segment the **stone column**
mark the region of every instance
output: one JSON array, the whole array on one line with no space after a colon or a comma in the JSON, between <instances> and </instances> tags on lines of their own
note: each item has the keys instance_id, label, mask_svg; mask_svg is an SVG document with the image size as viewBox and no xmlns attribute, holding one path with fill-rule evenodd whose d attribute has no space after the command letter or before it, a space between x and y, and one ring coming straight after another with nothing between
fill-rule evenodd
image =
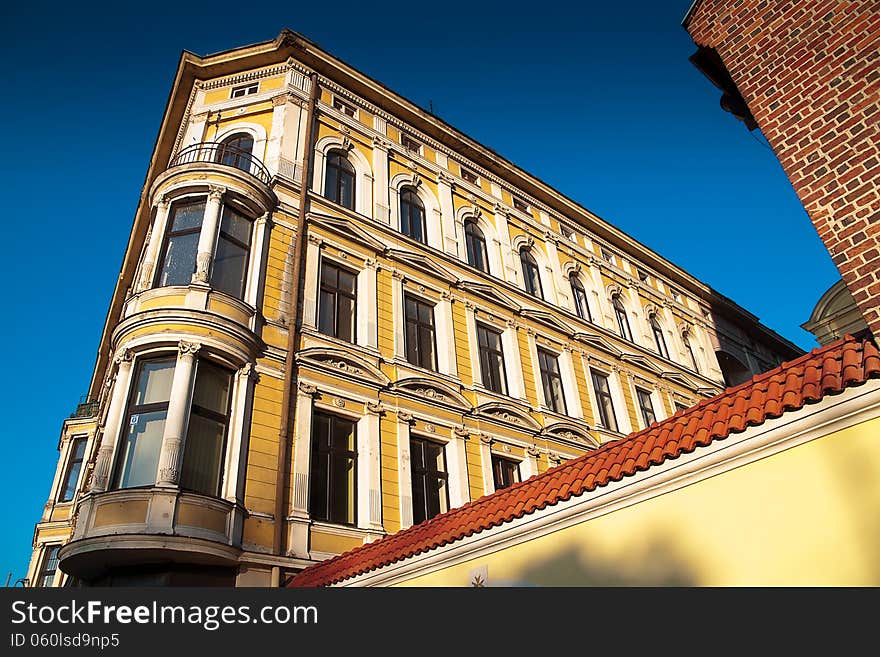
<instances>
[{"instance_id":1,"label":"stone column","mask_svg":"<svg viewBox=\"0 0 880 657\"><path fill-rule=\"evenodd\" d=\"M404 273L396 269L392 271L392 315L394 335L394 357L399 359L406 360L405 332L404 297L403 282L404 284Z\"/></svg>"},{"instance_id":2,"label":"stone column","mask_svg":"<svg viewBox=\"0 0 880 657\"><path fill-rule=\"evenodd\" d=\"M149 289L153 284L154 275L161 245L163 241L170 209L170 201L163 195L157 205L157 212L155 218L146 238L146 245L140 278L134 292L139 292Z\"/></svg>"},{"instance_id":3,"label":"stone column","mask_svg":"<svg viewBox=\"0 0 880 657\"><path fill-rule=\"evenodd\" d=\"M358 514L358 527L383 533L382 514L380 439L380 418L384 410L380 402L366 402L363 417L357 422L357 449L358 455L357 464L358 486L357 496Z\"/></svg>"},{"instance_id":4,"label":"stone column","mask_svg":"<svg viewBox=\"0 0 880 657\"><path fill-rule=\"evenodd\" d=\"M466 443L470 433L462 427L453 429L453 437L447 445L447 449L449 484L449 495L451 507L458 507L470 501L466 451Z\"/></svg>"},{"instance_id":5,"label":"stone column","mask_svg":"<svg viewBox=\"0 0 880 657\"><path fill-rule=\"evenodd\" d=\"M399 491L400 519L401 529L405 529L413 525L413 512L410 443L410 427L414 419L411 414L397 411L397 444Z\"/></svg>"},{"instance_id":6,"label":"stone column","mask_svg":"<svg viewBox=\"0 0 880 657\"><path fill-rule=\"evenodd\" d=\"M157 486L178 486L180 477L187 421L193 387L196 354L200 348L200 344L181 341L178 346L179 350L172 381L169 403L160 452L157 480Z\"/></svg>"},{"instance_id":7,"label":"stone column","mask_svg":"<svg viewBox=\"0 0 880 657\"><path fill-rule=\"evenodd\" d=\"M375 220L385 224L390 223L388 166L388 151L391 143L386 139L377 136L372 139L373 169L373 191Z\"/></svg>"},{"instance_id":8,"label":"stone column","mask_svg":"<svg viewBox=\"0 0 880 657\"><path fill-rule=\"evenodd\" d=\"M288 102L291 98L299 101L297 97L285 92L271 99L273 109L271 126L268 141L266 145L265 156L265 164L267 169L273 174L278 172L280 167L281 151L281 142L284 131Z\"/></svg>"},{"instance_id":9,"label":"stone column","mask_svg":"<svg viewBox=\"0 0 880 657\"><path fill-rule=\"evenodd\" d=\"M97 456L91 484L91 491L97 493L106 491L108 487L113 457L121 429L122 417L125 407L131 380L132 367L134 358L132 352L126 349L118 353L115 359L117 370L111 394L110 403L103 429L103 434Z\"/></svg>"},{"instance_id":10,"label":"stone column","mask_svg":"<svg viewBox=\"0 0 880 657\"><path fill-rule=\"evenodd\" d=\"M451 293L443 291L435 309L437 359L438 369L440 373L458 377L457 363L452 310L453 299Z\"/></svg>"},{"instance_id":11,"label":"stone column","mask_svg":"<svg viewBox=\"0 0 880 657\"><path fill-rule=\"evenodd\" d=\"M495 224L501 246L503 271L502 278L507 281L515 284L517 280L516 272L516 268L518 264L518 256L512 251L508 221L508 216L507 209L500 203L494 204L494 212Z\"/></svg>"},{"instance_id":12,"label":"stone column","mask_svg":"<svg viewBox=\"0 0 880 657\"><path fill-rule=\"evenodd\" d=\"M377 275L379 268L377 260L367 257L364 261L364 266L357 276L357 292L358 296L357 313L358 324L357 343L362 346L378 349L378 308Z\"/></svg>"},{"instance_id":13,"label":"stone column","mask_svg":"<svg viewBox=\"0 0 880 657\"><path fill-rule=\"evenodd\" d=\"M534 445L529 445L526 449L525 459L520 463L520 477L522 481L538 474L537 458L539 454L538 448Z\"/></svg>"},{"instance_id":14,"label":"stone column","mask_svg":"<svg viewBox=\"0 0 880 657\"><path fill-rule=\"evenodd\" d=\"M443 172L439 172L437 181L443 233L444 251L457 257L464 258L464 247L459 240L464 238L456 233L456 226L454 214L454 208L452 196L452 178L447 174ZM458 250L461 245L461 252Z\"/></svg>"},{"instance_id":15,"label":"stone column","mask_svg":"<svg viewBox=\"0 0 880 657\"><path fill-rule=\"evenodd\" d=\"M302 295L302 307L303 327L317 329L317 307L319 294L318 290L320 282L319 270L320 266L320 252L324 241L310 232L307 236L306 259Z\"/></svg>"},{"instance_id":16,"label":"stone column","mask_svg":"<svg viewBox=\"0 0 880 657\"><path fill-rule=\"evenodd\" d=\"M508 320L507 327L502 334L502 341L506 373L508 378L509 391L510 396L526 400L524 381L523 369L517 333L517 328L515 322Z\"/></svg>"},{"instance_id":17,"label":"stone column","mask_svg":"<svg viewBox=\"0 0 880 657\"><path fill-rule=\"evenodd\" d=\"M294 556L308 558L309 542L309 476L311 461L311 434L313 399L318 392L315 386L299 381L296 399L296 424L293 439L293 491L289 530L290 534L290 550ZM276 467L283 468L286 464L278 463ZM281 518L276 518L275 522L282 522Z\"/></svg>"},{"instance_id":18,"label":"stone column","mask_svg":"<svg viewBox=\"0 0 880 657\"><path fill-rule=\"evenodd\" d=\"M545 299L551 303L558 305L563 305L559 303L560 291L567 297L566 291L566 287L560 287L560 283L563 279L563 275L560 264L557 246L558 238L549 231L544 234L546 255L549 261L549 271L553 289L544 291Z\"/></svg>"},{"instance_id":19,"label":"stone column","mask_svg":"<svg viewBox=\"0 0 880 657\"><path fill-rule=\"evenodd\" d=\"M469 354L471 366L472 383L475 385L483 386L483 382L479 356L477 328L475 313L475 307L470 301L464 300Z\"/></svg>"},{"instance_id":20,"label":"stone column","mask_svg":"<svg viewBox=\"0 0 880 657\"><path fill-rule=\"evenodd\" d=\"M210 186L197 248L197 254L196 271L193 275L192 282L197 283L208 284L210 277L211 268L221 216L222 206L222 198L226 191L225 187Z\"/></svg>"},{"instance_id":21,"label":"stone column","mask_svg":"<svg viewBox=\"0 0 880 657\"><path fill-rule=\"evenodd\" d=\"M492 466L491 443L493 442L491 437L481 433L477 434L480 441L480 451L482 470L482 476L484 488L484 494L490 494L495 492L494 478L493 473Z\"/></svg>"},{"instance_id":22,"label":"stone column","mask_svg":"<svg viewBox=\"0 0 880 657\"><path fill-rule=\"evenodd\" d=\"M559 358L560 373L565 396L567 415L579 419L583 419L583 411L581 403L573 361L573 349L569 346L565 344Z\"/></svg>"},{"instance_id":23,"label":"stone column","mask_svg":"<svg viewBox=\"0 0 880 657\"><path fill-rule=\"evenodd\" d=\"M264 213L254 223L253 235L248 268L248 278L245 290L244 301L255 308L259 299L263 268L265 263L272 223L269 213Z\"/></svg>"}]
</instances>

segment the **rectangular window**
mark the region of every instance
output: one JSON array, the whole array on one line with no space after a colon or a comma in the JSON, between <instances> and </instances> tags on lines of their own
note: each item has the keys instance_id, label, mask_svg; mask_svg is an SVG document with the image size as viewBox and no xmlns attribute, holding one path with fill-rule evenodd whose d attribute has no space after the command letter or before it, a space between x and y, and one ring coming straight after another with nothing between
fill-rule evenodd
<instances>
[{"instance_id":1,"label":"rectangular window","mask_svg":"<svg viewBox=\"0 0 880 657\"><path fill-rule=\"evenodd\" d=\"M87 436L80 436L73 439L70 447L68 461L66 470L62 485L59 501L64 502L72 500L76 492L77 485L84 460L87 441Z\"/></svg>"},{"instance_id":2,"label":"rectangular window","mask_svg":"<svg viewBox=\"0 0 880 657\"><path fill-rule=\"evenodd\" d=\"M58 553L60 549L61 545L53 545L46 548L42 566L35 582L35 586L40 587L51 587L57 570L58 560Z\"/></svg>"},{"instance_id":3,"label":"rectangular window","mask_svg":"<svg viewBox=\"0 0 880 657\"><path fill-rule=\"evenodd\" d=\"M507 394L507 386L501 338L501 333L478 323L477 327L479 356L482 380L483 385L490 390L503 394Z\"/></svg>"},{"instance_id":4,"label":"rectangular window","mask_svg":"<svg viewBox=\"0 0 880 657\"><path fill-rule=\"evenodd\" d=\"M408 151L416 153L420 153L421 145L416 141L412 138L404 133L401 133L400 141L402 146Z\"/></svg>"},{"instance_id":5,"label":"rectangular window","mask_svg":"<svg viewBox=\"0 0 880 657\"><path fill-rule=\"evenodd\" d=\"M333 108L351 117L355 117L356 113L356 108L349 104L334 96L333 104Z\"/></svg>"},{"instance_id":6,"label":"rectangular window","mask_svg":"<svg viewBox=\"0 0 880 657\"><path fill-rule=\"evenodd\" d=\"M613 403L607 376L591 369L591 377L596 396L598 407L598 420L601 427L613 431L619 431L614 410Z\"/></svg>"},{"instance_id":7,"label":"rectangular window","mask_svg":"<svg viewBox=\"0 0 880 657\"><path fill-rule=\"evenodd\" d=\"M560 224L560 230L563 236L568 240L572 242L577 243L577 235L576 231L569 226L564 224Z\"/></svg>"},{"instance_id":8,"label":"rectangular window","mask_svg":"<svg viewBox=\"0 0 880 657\"><path fill-rule=\"evenodd\" d=\"M684 411L688 410L689 406L683 403L677 401L673 403L677 413L679 411Z\"/></svg>"},{"instance_id":9,"label":"rectangular window","mask_svg":"<svg viewBox=\"0 0 880 657\"><path fill-rule=\"evenodd\" d=\"M351 343L355 342L356 336L355 322L356 318L356 294L357 274L325 260L321 264L319 299L318 328L323 333Z\"/></svg>"},{"instance_id":10,"label":"rectangular window","mask_svg":"<svg viewBox=\"0 0 880 657\"><path fill-rule=\"evenodd\" d=\"M500 490L508 487L520 481L519 463L517 461L493 454L492 457L492 465L494 484L496 490Z\"/></svg>"},{"instance_id":11,"label":"rectangular window","mask_svg":"<svg viewBox=\"0 0 880 657\"><path fill-rule=\"evenodd\" d=\"M461 177L465 180L473 184L478 184L478 176L473 172L461 166Z\"/></svg>"},{"instance_id":12,"label":"rectangular window","mask_svg":"<svg viewBox=\"0 0 880 657\"><path fill-rule=\"evenodd\" d=\"M404 299L405 311L405 339L407 360L414 365L428 369L436 370L435 348L434 309L432 305L408 295Z\"/></svg>"},{"instance_id":13,"label":"rectangular window","mask_svg":"<svg viewBox=\"0 0 880 657\"><path fill-rule=\"evenodd\" d=\"M160 451L170 396L172 380L176 362L175 358L143 361L139 364L134 387L131 393L121 433L121 443L118 450L118 461L115 469L114 488L127 488L153 485L156 481Z\"/></svg>"},{"instance_id":14,"label":"rectangular window","mask_svg":"<svg viewBox=\"0 0 880 657\"><path fill-rule=\"evenodd\" d=\"M157 269L159 287L180 285L189 285L196 268L197 247L206 205L205 198L195 201L176 203L172 208L166 233L162 257Z\"/></svg>"},{"instance_id":15,"label":"rectangular window","mask_svg":"<svg viewBox=\"0 0 880 657\"><path fill-rule=\"evenodd\" d=\"M529 208L528 204L516 197L512 197L513 201L513 205L515 209L525 212L528 212Z\"/></svg>"},{"instance_id":16,"label":"rectangular window","mask_svg":"<svg viewBox=\"0 0 880 657\"><path fill-rule=\"evenodd\" d=\"M614 264L614 255L610 252L603 248L601 248L600 251L603 259L611 264Z\"/></svg>"},{"instance_id":17,"label":"rectangular window","mask_svg":"<svg viewBox=\"0 0 880 657\"><path fill-rule=\"evenodd\" d=\"M548 351L542 349L538 349L538 355L539 367L545 403L548 408L558 413L566 413L566 407L560 372L556 355Z\"/></svg>"},{"instance_id":18,"label":"rectangular window","mask_svg":"<svg viewBox=\"0 0 880 657\"><path fill-rule=\"evenodd\" d=\"M636 388L638 403L641 415L644 422L644 426L647 427L656 421L656 417L654 412L652 400L650 392L640 388Z\"/></svg>"},{"instance_id":19,"label":"rectangular window","mask_svg":"<svg viewBox=\"0 0 880 657\"><path fill-rule=\"evenodd\" d=\"M247 268L250 251L252 221L248 216L234 209L228 205L224 205L222 212L216 249L211 277L211 287L240 299L244 296Z\"/></svg>"},{"instance_id":20,"label":"rectangular window","mask_svg":"<svg viewBox=\"0 0 880 657\"><path fill-rule=\"evenodd\" d=\"M312 430L312 443L309 510L313 519L348 525L356 525L356 424L350 420L321 412L313 412Z\"/></svg>"},{"instance_id":21,"label":"rectangular window","mask_svg":"<svg viewBox=\"0 0 880 657\"><path fill-rule=\"evenodd\" d=\"M410 443L413 513L413 523L417 524L447 511L449 507L448 492L448 475L446 471L444 445L439 443L411 436Z\"/></svg>"},{"instance_id":22,"label":"rectangular window","mask_svg":"<svg viewBox=\"0 0 880 657\"><path fill-rule=\"evenodd\" d=\"M213 496L219 495L230 409L231 372L204 360L199 359L186 437L180 483L181 488Z\"/></svg>"},{"instance_id":23,"label":"rectangular window","mask_svg":"<svg viewBox=\"0 0 880 657\"><path fill-rule=\"evenodd\" d=\"M259 82L238 86L232 88L230 96L232 98L237 98L255 94L259 91Z\"/></svg>"}]
</instances>

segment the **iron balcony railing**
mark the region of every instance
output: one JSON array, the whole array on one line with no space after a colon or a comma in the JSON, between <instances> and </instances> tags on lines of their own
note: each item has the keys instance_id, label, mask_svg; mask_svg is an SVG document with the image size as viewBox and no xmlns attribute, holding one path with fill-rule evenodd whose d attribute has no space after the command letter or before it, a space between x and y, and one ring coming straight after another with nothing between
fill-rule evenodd
<instances>
[{"instance_id":1,"label":"iron balcony railing","mask_svg":"<svg viewBox=\"0 0 880 657\"><path fill-rule=\"evenodd\" d=\"M197 162L214 163L236 168L248 173L267 185L270 185L271 177L268 171L261 161L249 152L227 144L212 142L204 142L187 147L176 154L169 164L169 168L176 166Z\"/></svg>"},{"instance_id":2,"label":"iron balcony railing","mask_svg":"<svg viewBox=\"0 0 880 657\"><path fill-rule=\"evenodd\" d=\"M74 413L70 414L70 418L84 418L93 417L97 415L99 403L95 400L91 400L86 397L81 397Z\"/></svg>"}]
</instances>

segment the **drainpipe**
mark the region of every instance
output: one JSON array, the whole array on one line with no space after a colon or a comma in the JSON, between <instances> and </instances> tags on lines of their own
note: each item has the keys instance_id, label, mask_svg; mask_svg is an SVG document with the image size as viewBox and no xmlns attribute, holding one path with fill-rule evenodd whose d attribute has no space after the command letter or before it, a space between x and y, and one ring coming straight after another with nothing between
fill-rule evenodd
<instances>
[{"instance_id":1,"label":"drainpipe","mask_svg":"<svg viewBox=\"0 0 880 657\"><path fill-rule=\"evenodd\" d=\"M290 428L295 426L295 403L292 398L297 367L295 360L296 347L299 336L299 321L298 310L301 287L300 282L305 240L306 209L309 185L309 173L312 167L314 147L313 143L314 127L318 94L317 73L312 73L310 77L311 87L307 113L305 139L305 153L300 180L301 194L296 226L292 271L293 278L289 298L288 338L285 375L283 383L282 406L281 412L277 461L276 494L274 518L273 554L283 556L285 520L287 503L286 496L288 472ZM271 577L271 586L280 586L280 566L273 566Z\"/></svg>"}]
</instances>

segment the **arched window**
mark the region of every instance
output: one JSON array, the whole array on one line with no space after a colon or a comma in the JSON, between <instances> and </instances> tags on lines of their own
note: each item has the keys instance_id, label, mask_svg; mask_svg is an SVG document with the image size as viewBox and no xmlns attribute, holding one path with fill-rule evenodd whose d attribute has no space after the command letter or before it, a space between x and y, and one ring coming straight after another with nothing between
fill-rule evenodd
<instances>
[{"instance_id":1,"label":"arched window","mask_svg":"<svg viewBox=\"0 0 880 657\"><path fill-rule=\"evenodd\" d=\"M612 302L617 322L620 335L627 340L632 341L632 336L629 325L627 315L619 294L617 294L612 297Z\"/></svg>"},{"instance_id":2,"label":"arched window","mask_svg":"<svg viewBox=\"0 0 880 657\"><path fill-rule=\"evenodd\" d=\"M343 151L333 150L327 156L324 196L328 199L350 209L354 210L355 178L355 170Z\"/></svg>"},{"instance_id":3,"label":"arched window","mask_svg":"<svg viewBox=\"0 0 880 657\"><path fill-rule=\"evenodd\" d=\"M469 220L464 223L467 256L467 260L470 265L484 272L488 272L488 256L485 237L475 221Z\"/></svg>"},{"instance_id":4,"label":"arched window","mask_svg":"<svg viewBox=\"0 0 880 657\"><path fill-rule=\"evenodd\" d=\"M520 250L521 267L524 279L525 288L528 293L539 298L543 298L539 272L537 263L527 247Z\"/></svg>"},{"instance_id":5,"label":"arched window","mask_svg":"<svg viewBox=\"0 0 880 657\"><path fill-rule=\"evenodd\" d=\"M400 228L401 232L418 241L425 243L426 239L425 208L414 189L407 187L401 190L400 197Z\"/></svg>"},{"instance_id":6,"label":"arched window","mask_svg":"<svg viewBox=\"0 0 880 657\"><path fill-rule=\"evenodd\" d=\"M686 349L690 357L692 365L694 371L699 373L699 369L696 358L695 353L690 343L689 334L685 333L682 337L683 342Z\"/></svg>"},{"instance_id":7,"label":"arched window","mask_svg":"<svg viewBox=\"0 0 880 657\"><path fill-rule=\"evenodd\" d=\"M577 314L581 318L591 322L593 321L591 315L589 307L585 288L579 279L576 273L572 273L569 277L573 297Z\"/></svg>"},{"instance_id":8,"label":"arched window","mask_svg":"<svg viewBox=\"0 0 880 657\"><path fill-rule=\"evenodd\" d=\"M659 355L668 359L669 355L661 327L655 315L651 315L650 319L650 323L655 342Z\"/></svg>"},{"instance_id":9,"label":"arched window","mask_svg":"<svg viewBox=\"0 0 880 657\"><path fill-rule=\"evenodd\" d=\"M253 158L252 154L254 142L252 137L246 133L236 133L222 141L218 148L216 160L219 163L237 168L250 172L252 164Z\"/></svg>"}]
</instances>

